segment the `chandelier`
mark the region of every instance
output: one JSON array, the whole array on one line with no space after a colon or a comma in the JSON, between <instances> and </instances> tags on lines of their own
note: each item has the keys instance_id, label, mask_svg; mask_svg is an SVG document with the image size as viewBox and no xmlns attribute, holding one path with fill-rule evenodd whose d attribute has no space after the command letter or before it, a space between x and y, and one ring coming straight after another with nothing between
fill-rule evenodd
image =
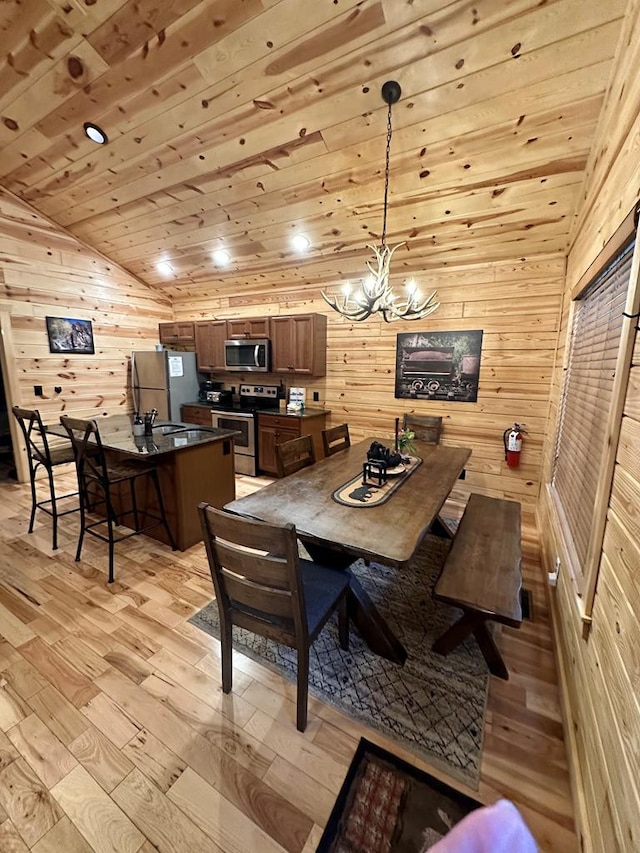
<instances>
[{"instance_id":1,"label":"chandelier","mask_svg":"<svg viewBox=\"0 0 640 853\"><path fill-rule=\"evenodd\" d=\"M385 176L382 237L380 246L366 245L374 254L374 259L365 263L370 273L353 292L349 281L344 284L341 298L328 295L322 290L322 297L333 309L351 321L362 321L376 313L381 313L385 322L401 319L408 320L418 320L426 317L438 308L440 303L435 301L436 291L432 292L426 299L422 299L414 279L405 282L406 294L401 296L395 294L389 280L391 260L395 251L407 243L403 242L391 248L386 243L390 150L392 134L392 105L399 100L401 93L401 86L396 81L386 81L382 87L382 97L388 107Z\"/></svg>"}]
</instances>

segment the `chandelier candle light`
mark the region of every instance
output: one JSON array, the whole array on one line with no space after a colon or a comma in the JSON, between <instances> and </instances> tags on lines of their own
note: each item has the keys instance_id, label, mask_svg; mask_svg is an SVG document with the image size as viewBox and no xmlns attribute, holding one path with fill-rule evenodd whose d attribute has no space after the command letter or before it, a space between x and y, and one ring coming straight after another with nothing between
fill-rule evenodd
<instances>
[{"instance_id":1,"label":"chandelier candle light","mask_svg":"<svg viewBox=\"0 0 640 853\"><path fill-rule=\"evenodd\" d=\"M323 291L322 296L331 307L347 319L353 321L362 321L376 313L381 313L385 322L401 319L408 320L416 320L423 319L437 309L440 303L435 301L436 291L432 292L426 299L421 300L415 281L411 280L406 283L406 296L402 297L395 295L389 280L391 259L395 251L406 243L401 243L391 248L386 243L390 150L392 134L392 105L399 100L401 93L401 86L396 81L386 81L382 87L382 97L388 107L385 178L383 213L383 227L380 247L368 245L374 255L374 261L368 261L366 265L371 273L353 293L349 282L345 283L341 302L337 297L328 295Z\"/></svg>"}]
</instances>

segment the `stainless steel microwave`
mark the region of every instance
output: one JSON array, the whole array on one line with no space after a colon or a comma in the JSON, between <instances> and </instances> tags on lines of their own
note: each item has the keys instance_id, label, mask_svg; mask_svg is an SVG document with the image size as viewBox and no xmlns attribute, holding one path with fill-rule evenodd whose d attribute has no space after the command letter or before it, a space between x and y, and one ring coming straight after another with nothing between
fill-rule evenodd
<instances>
[{"instance_id":1,"label":"stainless steel microwave","mask_svg":"<svg viewBox=\"0 0 640 853\"><path fill-rule=\"evenodd\" d=\"M266 339L235 339L225 341L224 347L225 359L225 369L229 371L244 372L269 372L271 367L270 341Z\"/></svg>"}]
</instances>

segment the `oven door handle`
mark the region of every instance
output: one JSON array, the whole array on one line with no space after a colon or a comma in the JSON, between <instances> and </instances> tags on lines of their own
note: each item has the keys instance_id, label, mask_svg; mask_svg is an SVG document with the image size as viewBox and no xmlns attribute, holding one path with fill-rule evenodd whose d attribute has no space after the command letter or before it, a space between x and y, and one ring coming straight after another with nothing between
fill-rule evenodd
<instances>
[{"instance_id":1,"label":"oven door handle","mask_svg":"<svg viewBox=\"0 0 640 853\"><path fill-rule=\"evenodd\" d=\"M217 418L236 419L243 419L250 420L254 419L255 415L251 413L229 412L216 412Z\"/></svg>"}]
</instances>

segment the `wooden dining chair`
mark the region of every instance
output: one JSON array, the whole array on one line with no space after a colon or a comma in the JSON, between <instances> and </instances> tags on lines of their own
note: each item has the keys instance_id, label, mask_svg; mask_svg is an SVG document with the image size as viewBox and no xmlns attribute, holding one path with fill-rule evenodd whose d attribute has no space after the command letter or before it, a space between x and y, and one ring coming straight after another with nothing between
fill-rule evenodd
<instances>
[{"instance_id":1,"label":"wooden dining chair","mask_svg":"<svg viewBox=\"0 0 640 853\"><path fill-rule=\"evenodd\" d=\"M221 643L223 692L228 693L232 690L232 626L235 625L297 650L297 729L304 732L307 722L307 715L310 647L333 612L338 611L340 647L348 651L347 593L349 585L349 574L299 557L295 525L278 526L244 518L220 511L203 502L199 506L204 540L219 611Z\"/></svg>"},{"instance_id":2,"label":"wooden dining chair","mask_svg":"<svg viewBox=\"0 0 640 853\"><path fill-rule=\"evenodd\" d=\"M351 445L348 426L346 423L322 430L322 436L325 458L333 455L349 447Z\"/></svg>"},{"instance_id":3,"label":"wooden dining chair","mask_svg":"<svg viewBox=\"0 0 640 853\"><path fill-rule=\"evenodd\" d=\"M282 478L290 475L301 469L312 465L316 462L315 451L312 436L307 435L279 444L275 446L278 476Z\"/></svg>"},{"instance_id":4,"label":"wooden dining chair","mask_svg":"<svg viewBox=\"0 0 640 853\"><path fill-rule=\"evenodd\" d=\"M405 413L403 421L403 429L408 429L414 432L416 439L433 444L439 444L442 432L442 416L422 416L411 413Z\"/></svg>"},{"instance_id":5,"label":"wooden dining chair","mask_svg":"<svg viewBox=\"0 0 640 853\"><path fill-rule=\"evenodd\" d=\"M26 409L15 405L12 411L21 429L27 452L29 468L32 503L28 532L32 534L37 509L41 510L52 517L52 550L58 549L58 517L79 511L79 504L76 500L73 506L62 511L58 508L61 502L78 495L76 491L61 495L56 494L53 472L55 467L74 462L74 454L71 446L53 447L49 445L48 436L39 411ZM39 501L37 494L37 475L39 467L43 469L47 475L50 497Z\"/></svg>"}]
</instances>

